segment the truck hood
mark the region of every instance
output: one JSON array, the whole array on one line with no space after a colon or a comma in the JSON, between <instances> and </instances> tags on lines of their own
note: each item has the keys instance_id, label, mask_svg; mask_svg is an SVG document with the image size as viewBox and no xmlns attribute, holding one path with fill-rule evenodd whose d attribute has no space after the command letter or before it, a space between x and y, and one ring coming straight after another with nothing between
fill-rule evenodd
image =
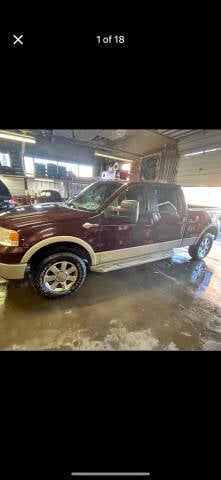
<instances>
[{"instance_id":1,"label":"truck hood","mask_svg":"<svg viewBox=\"0 0 221 480\"><path fill-rule=\"evenodd\" d=\"M0 226L6 228L17 229L28 226L35 226L39 224L48 224L48 223L66 220L70 217L70 219L75 220L82 218L87 218L92 215L92 212L88 212L67 207L62 204L51 203L49 204L40 204L25 206L18 207L6 212L0 213Z\"/></svg>"}]
</instances>

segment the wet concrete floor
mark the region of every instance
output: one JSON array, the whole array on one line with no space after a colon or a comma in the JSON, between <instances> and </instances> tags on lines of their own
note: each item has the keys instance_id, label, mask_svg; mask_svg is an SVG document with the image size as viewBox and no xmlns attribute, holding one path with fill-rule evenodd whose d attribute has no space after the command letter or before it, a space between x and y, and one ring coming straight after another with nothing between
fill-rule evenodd
<instances>
[{"instance_id":1,"label":"wet concrete floor","mask_svg":"<svg viewBox=\"0 0 221 480\"><path fill-rule=\"evenodd\" d=\"M6 282L0 278L0 350L221 350L221 233L205 261L191 261L187 249L177 250L172 260L166 260L105 274L89 273L85 283L79 292L72 296L58 300L47 300L35 293L27 281L19 282Z\"/></svg>"}]
</instances>

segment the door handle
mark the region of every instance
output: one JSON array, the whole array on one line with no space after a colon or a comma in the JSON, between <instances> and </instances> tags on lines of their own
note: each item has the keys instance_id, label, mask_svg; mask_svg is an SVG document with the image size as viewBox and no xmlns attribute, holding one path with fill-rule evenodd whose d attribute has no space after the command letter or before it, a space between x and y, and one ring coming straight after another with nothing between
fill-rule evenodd
<instances>
[{"instance_id":1,"label":"door handle","mask_svg":"<svg viewBox=\"0 0 221 480\"><path fill-rule=\"evenodd\" d=\"M81 226L83 226L83 228L88 229L95 228L99 227L99 224L92 224L88 222L87 222Z\"/></svg>"}]
</instances>

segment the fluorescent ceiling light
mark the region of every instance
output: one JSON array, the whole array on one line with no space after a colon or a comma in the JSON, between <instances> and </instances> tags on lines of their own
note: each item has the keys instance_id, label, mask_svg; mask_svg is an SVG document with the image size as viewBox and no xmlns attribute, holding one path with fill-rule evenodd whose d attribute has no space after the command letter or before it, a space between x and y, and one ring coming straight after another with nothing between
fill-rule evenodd
<instances>
[{"instance_id":1,"label":"fluorescent ceiling light","mask_svg":"<svg viewBox=\"0 0 221 480\"><path fill-rule=\"evenodd\" d=\"M196 152L183 155L185 156L188 156L199 155L204 153L204 151L200 151Z\"/></svg>"},{"instance_id":2,"label":"fluorescent ceiling light","mask_svg":"<svg viewBox=\"0 0 221 480\"><path fill-rule=\"evenodd\" d=\"M22 142L25 143L30 143L35 144L36 142L35 138L30 136L26 136L15 133L17 134L15 134L11 132L0 130L0 138L16 141Z\"/></svg>"},{"instance_id":3,"label":"fluorescent ceiling light","mask_svg":"<svg viewBox=\"0 0 221 480\"><path fill-rule=\"evenodd\" d=\"M212 148L214 149L205 150L205 153L211 152L219 150L221 150L221 148Z\"/></svg>"},{"instance_id":4,"label":"fluorescent ceiling light","mask_svg":"<svg viewBox=\"0 0 221 480\"><path fill-rule=\"evenodd\" d=\"M95 151L95 156L99 156L112 159L121 161L130 162L131 162L132 164L133 160L129 160L128 158L124 158L116 156L111 155L104 153Z\"/></svg>"},{"instance_id":5,"label":"fluorescent ceiling light","mask_svg":"<svg viewBox=\"0 0 221 480\"><path fill-rule=\"evenodd\" d=\"M214 149L209 149L205 150L192 153L185 154L184 156L188 156L199 155L215 151L220 150L221 150L221 148L212 148Z\"/></svg>"}]
</instances>

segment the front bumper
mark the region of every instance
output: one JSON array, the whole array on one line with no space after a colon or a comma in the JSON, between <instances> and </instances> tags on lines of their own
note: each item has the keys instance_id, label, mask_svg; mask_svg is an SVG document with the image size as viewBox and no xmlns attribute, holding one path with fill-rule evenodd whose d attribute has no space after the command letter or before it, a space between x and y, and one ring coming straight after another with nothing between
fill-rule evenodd
<instances>
[{"instance_id":1,"label":"front bumper","mask_svg":"<svg viewBox=\"0 0 221 480\"><path fill-rule=\"evenodd\" d=\"M28 264L8 264L0 263L0 276L7 280L14 279L23 279L27 265Z\"/></svg>"}]
</instances>

